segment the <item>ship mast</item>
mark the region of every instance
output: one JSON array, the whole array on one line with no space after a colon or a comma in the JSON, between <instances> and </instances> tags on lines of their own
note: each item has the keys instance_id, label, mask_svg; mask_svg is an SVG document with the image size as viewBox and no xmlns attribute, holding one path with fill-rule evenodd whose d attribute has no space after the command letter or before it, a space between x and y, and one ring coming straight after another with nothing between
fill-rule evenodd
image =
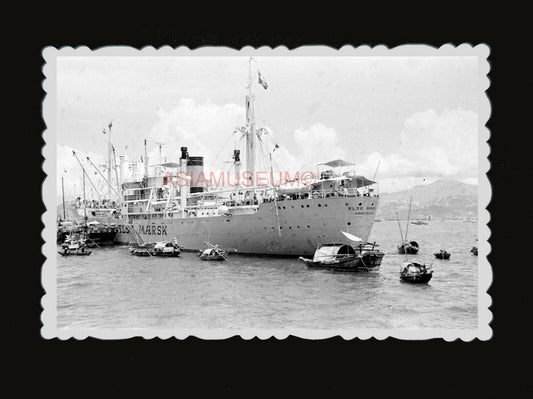
<instances>
[{"instance_id":1,"label":"ship mast","mask_svg":"<svg viewBox=\"0 0 533 399\"><path fill-rule=\"evenodd\" d=\"M410 219L411 208L412 198L411 196L410 199L408 214L406 228L405 237L405 241L407 241L408 228Z\"/></svg>"},{"instance_id":2,"label":"ship mast","mask_svg":"<svg viewBox=\"0 0 533 399\"><path fill-rule=\"evenodd\" d=\"M108 126L108 171L107 175L108 189L108 198L111 198L112 193L111 192L112 188L111 183L112 176L111 172L112 164L112 153L111 134L112 122L110 122Z\"/></svg>"},{"instance_id":3,"label":"ship mast","mask_svg":"<svg viewBox=\"0 0 533 399\"><path fill-rule=\"evenodd\" d=\"M248 174L251 175L252 181L255 180L255 126L254 103L254 97L252 91L253 82L252 75L252 57L250 57L249 62L248 94L246 97L246 122L247 126L246 133L246 166Z\"/></svg>"},{"instance_id":4,"label":"ship mast","mask_svg":"<svg viewBox=\"0 0 533 399\"><path fill-rule=\"evenodd\" d=\"M87 220L86 203L85 184L85 173L83 173L82 183L83 185L83 198L84 216L84 222L85 230L87 227Z\"/></svg>"},{"instance_id":5,"label":"ship mast","mask_svg":"<svg viewBox=\"0 0 533 399\"><path fill-rule=\"evenodd\" d=\"M66 210L65 205L64 188L64 179L62 175L61 179L62 187L62 196L63 214L63 219L66 220Z\"/></svg>"}]
</instances>

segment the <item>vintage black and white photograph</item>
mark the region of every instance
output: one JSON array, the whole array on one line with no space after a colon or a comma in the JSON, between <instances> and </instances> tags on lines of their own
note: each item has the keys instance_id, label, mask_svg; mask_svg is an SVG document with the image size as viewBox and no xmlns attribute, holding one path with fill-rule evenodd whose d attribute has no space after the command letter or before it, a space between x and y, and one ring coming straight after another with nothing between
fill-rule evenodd
<instances>
[{"instance_id":1,"label":"vintage black and white photograph","mask_svg":"<svg viewBox=\"0 0 533 399\"><path fill-rule=\"evenodd\" d=\"M42 337L49 338L197 337L206 339L298 336L309 340L332 337L488 340L491 336L488 288L493 275L487 259L490 186L487 178L490 102L485 92L489 86L489 47L466 44L437 48L425 45L344 47L308 46L295 49L205 47L193 50L187 48L77 47L43 49L45 148L43 196L46 207L44 237Z\"/></svg>"}]
</instances>

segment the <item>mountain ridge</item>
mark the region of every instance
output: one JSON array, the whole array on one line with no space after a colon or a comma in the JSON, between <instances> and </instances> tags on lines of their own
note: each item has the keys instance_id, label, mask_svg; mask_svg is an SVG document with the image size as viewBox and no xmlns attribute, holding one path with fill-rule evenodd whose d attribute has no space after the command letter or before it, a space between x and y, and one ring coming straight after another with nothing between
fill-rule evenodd
<instances>
[{"instance_id":1,"label":"mountain ridge","mask_svg":"<svg viewBox=\"0 0 533 399\"><path fill-rule=\"evenodd\" d=\"M382 193L380 196L380 204L378 208L378 217L383 217L387 219L396 218L397 211L402 219L407 217L410 198L412 198L412 205L411 218L452 218L456 219L465 218L477 218L477 210L478 186L449 179L440 179L432 183L423 185L417 185L405 190L391 193Z\"/></svg>"}]
</instances>

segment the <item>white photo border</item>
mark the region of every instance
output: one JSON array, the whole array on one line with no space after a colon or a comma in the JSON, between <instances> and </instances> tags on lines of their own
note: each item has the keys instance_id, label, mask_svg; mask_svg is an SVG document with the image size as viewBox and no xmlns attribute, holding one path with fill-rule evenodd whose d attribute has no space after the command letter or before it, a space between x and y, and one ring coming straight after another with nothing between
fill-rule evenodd
<instances>
[{"instance_id":1,"label":"white photo border","mask_svg":"<svg viewBox=\"0 0 533 399\"><path fill-rule=\"evenodd\" d=\"M223 339L239 336L246 340L256 337L263 339L271 338L284 339L291 335L307 339L323 339L340 336L346 340L356 338L365 340L373 337L381 341L389 337L407 340L421 340L441 338L447 341L461 340L470 341L477 339L484 341L492 338L492 313L489 308L493 302L488 290L492 282L492 270L487 258L491 248L488 241L491 234L488 224L490 217L487 207L491 199L492 191L487 175L490 169L488 140L491 134L486 126L491 113L491 104L486 92L491 84L488 75L490 68L489 58L490 48L485 44L473 45L465 43L456 46L447 43L439 48L422 44L408 44L390 48L383 45L372 47L366 45L355 47L347 45L337 49L326 46L303 46L290 50L284 46L272 48L265 46L257 48L246 46L239 50L227 47L204 47L193 49L184 46L176 48L164 46L157 49L150 46L139 49L126 46L109 46L92 50L87 46L57 48L49 47L43 48L42 55L45 62L42 69L45 77L42 86L46 94L43 100L42 113L46 127L43 133L45 144L42 150L44 160L42 168L46 175L41 189L46 210L41 218L44 224L42 252L46 258L41 271L42 283L45 293L41 299L43 310L41 314L41 336L46 339L58 338L62 340L73 338L81 340L90 337L102 339L125 339L139 336L149 340L156 337L163 339L173 337L181 339L193 336L203 339ZM57 273L56 228L57 210L55 205L56 197L56 184L57 122L56 118L57 92L57 57L100 57L104 56L138 57L149 56L173 57L264 56L294 57L305 56L346 57L362 57L429 56L448 57L467 56L478 57L478 222L478 324L476 329L444 329L440 328L415 330L365 329L322 330L289 328L285 330L273 329L156 329L152 328L118 329L61 329L57 327Z\"/></svg>"}]
</instances>

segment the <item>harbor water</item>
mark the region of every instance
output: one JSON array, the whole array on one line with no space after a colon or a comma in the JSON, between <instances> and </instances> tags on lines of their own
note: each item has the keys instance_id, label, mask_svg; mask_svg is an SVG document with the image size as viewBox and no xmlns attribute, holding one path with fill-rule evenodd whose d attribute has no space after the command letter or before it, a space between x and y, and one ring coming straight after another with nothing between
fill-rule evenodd
<instances>
[{"instance_id":1,"label":"harbor water","mask_svg":"<svg viewBox=\"0 0 533 399\"><path fill-rule=\"evenodd\" d=\"M59 328L76 329L158 328L257 329L352 329L356 328L423 329L435 328L464 329L477 328L477 295L478 257L469 253L477 237L477 223L465 223L458 221L429 221L427 225L409 225L409 240L416 240L421 248L418 255L409 255L410 260L432 264L434 272L430 284L414 285L401 282L399 278L400 267L405 258L396 251L400 241L397 221L382 221L374 224L370 239L377 242L385 255L381 267L369 272L348 273L309 269L296 259L237 255L230 255L225 263L201 261L195 253L184 253L178 258L131 257L127 247L95 248L90 256L57 257L57 320ZM432 254L442 248L451 253L451 260L438 260Z\"/></svg>"}]
</instances>

